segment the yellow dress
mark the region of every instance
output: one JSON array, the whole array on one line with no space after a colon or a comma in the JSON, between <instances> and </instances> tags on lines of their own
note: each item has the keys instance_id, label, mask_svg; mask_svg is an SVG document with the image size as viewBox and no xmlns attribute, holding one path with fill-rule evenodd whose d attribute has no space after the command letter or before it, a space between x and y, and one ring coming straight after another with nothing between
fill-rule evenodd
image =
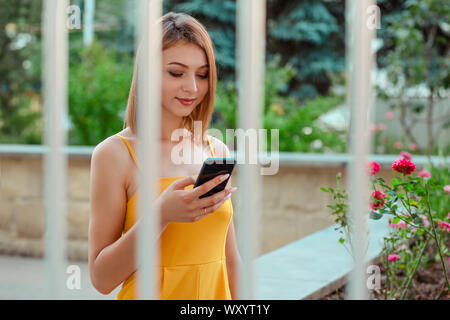
<instances>
[{"instance_id":1,"label":"yellow dress","mask_svg":"<svg viewBox=\"0 0 450 320\"><path fill-rule=\"evenodd\" d=\"M198 221L189 223L175 222L169 223L160 237L161 264L159 268L159 276L160 280L159 297L164 300L231 300L226 264L225 249L227 231L232 218L233 211L231 199L227 199L220 208ZM121 300L132 300L137 298L137 280L136 271L124 281L116 299ZM136 220L137 191L127 202L126 215L123 230L124 235L134 224ZM160 194L176 180L186 176L179 177L160 177ZM139 162L126 137L115 134L124 141L136 165L140 168ZM209 136L208 141L213 157L214 153ZM192 189L192 184L184 189Z\"/></svg>"}]
</instances>

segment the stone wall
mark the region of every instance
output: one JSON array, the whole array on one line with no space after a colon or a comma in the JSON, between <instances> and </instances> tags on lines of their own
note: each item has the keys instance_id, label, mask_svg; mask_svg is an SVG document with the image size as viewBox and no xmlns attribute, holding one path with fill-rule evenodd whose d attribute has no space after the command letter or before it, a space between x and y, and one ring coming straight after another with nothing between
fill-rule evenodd
<instances>
[{"instance_id":1,"label":"stone wall","mask_svg":"<svg viewBox=\"0 0 450 320\"><path fill-rule=\"evenodd\" d=\"M260 253L266 253L333 224L329 209L325 207L330 201L329 195L320 191L320 187L334 187L336 182L336 173L343 172L342 184L345 189L347 183L345 167L303 166L281 166L277 175L263 176L262 212L260 229ZM43 256L44 211L43 166L41 155L30 156L8 155L2 154L0 158L0 254L35 256ZM89 210L90 156L79 157L69 156L68 181L68 257L72 260L87 260ZM234 194L232 199L235 217L239 214L237 210L237 198ZM387 165L388 170L381 172L381 176L388 180L392 175ZM236 185L236 175L232 176L232 185ZM240 227L234 219L236 230Z\"/></svg>"}]
</instances>

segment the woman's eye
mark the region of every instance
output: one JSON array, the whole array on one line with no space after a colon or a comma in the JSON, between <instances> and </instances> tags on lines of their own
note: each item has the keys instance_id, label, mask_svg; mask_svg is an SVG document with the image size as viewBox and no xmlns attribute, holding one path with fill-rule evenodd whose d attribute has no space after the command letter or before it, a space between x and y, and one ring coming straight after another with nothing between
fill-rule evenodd
<instances>
[{"instance_id":1,"label":"woman's eye","mask_svg":"<svg viewBox=\"0 0 450 320\"><path fill-rule=\"evenodd\" d=\"M176 77L180 77L184 74L180 73L169 72L172 76ZM208 74L206 75L197 75L201 78L204 79L208 78Z\"/></svg>"},{"instance_id":2,"label":"woman's eye","mask_svg":"<svg viewBox=\"0 0 450 320\"><path fill-rule=\"evenodd\" d=\"M179 77L183 75L179 73L178 73L169 72L172 76L177 77Z\"/></svg>"}]
</instances>

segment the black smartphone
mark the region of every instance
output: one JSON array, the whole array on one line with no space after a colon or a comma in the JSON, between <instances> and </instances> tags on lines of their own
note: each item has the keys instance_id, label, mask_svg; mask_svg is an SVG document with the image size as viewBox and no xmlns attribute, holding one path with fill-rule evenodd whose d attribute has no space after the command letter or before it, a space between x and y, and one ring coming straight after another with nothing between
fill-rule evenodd
<instances>
[{"instance_id":1,"label":"black smartphone","mask_svg":"<svg viewBox=\"0 0 450 320\"><path fill-rule=\"evenodd\" d=\"M229 177L220 184L216 186L212 189L198 198L202 198L210 196L225 189L227 183L230 178L236 163L236 160L233 158L212 158L210 157L205 160L195 183L194 188L201 185L217 176L229 173Z\"/></svg>"}]
</instances>

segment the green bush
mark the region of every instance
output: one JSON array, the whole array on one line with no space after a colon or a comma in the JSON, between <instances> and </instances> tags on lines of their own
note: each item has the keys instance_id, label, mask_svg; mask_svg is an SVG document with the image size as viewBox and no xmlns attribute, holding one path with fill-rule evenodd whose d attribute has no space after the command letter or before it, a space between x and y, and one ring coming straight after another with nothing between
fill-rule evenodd
<instances>
[{"instance_id":1,"label":"green bush","mask_svg":"<svg viewBox=\"0 0 450 320\"><path fill-rule=\"evenodd\" d=\"M132 77L133 63L130 57L114 53L107 50L99 42L95 41L90 46L82 48L78 59L74 59L76 63L71 63L69 71L69 113L72 125L69 135L69 145L95 145L107 137L122 129L123 121L123 115L125 110Z\"/></svg>"}]
</instances>

